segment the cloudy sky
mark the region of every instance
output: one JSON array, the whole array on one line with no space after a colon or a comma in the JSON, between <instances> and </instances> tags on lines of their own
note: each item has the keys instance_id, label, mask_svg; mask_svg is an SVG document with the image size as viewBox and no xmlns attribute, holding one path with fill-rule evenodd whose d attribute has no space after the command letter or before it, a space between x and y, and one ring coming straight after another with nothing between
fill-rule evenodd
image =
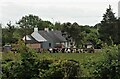
<instances>
[{"instance_id":1,"label":"cloudy sky","mask_svg":"<svg viewBox=\"0 0 120 79\"><path fill-rule=\"evenodd\" d=\"M32 14L38 16L42 19L44 20L48 20L52 22L52 23L59 22L63 23L64 22L72 22L70 23L76 22L81 25L94 25L102 20L102 17L109 5L110 4L112 5L113 11L114 13L115 11L117 17L118 13L118 1L120 0L0 0L0 22L4 25L10 21L12 21L12 23L14 23L20 19L24 16L30 14Z\"/></svg>"}]
</instances>

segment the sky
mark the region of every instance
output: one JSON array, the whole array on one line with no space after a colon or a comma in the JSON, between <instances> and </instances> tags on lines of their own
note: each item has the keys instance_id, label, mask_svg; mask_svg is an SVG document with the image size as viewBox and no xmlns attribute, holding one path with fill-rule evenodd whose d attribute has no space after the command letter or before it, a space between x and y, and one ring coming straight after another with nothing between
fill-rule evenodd
<instances>
[{"instance_id":1,"label":"sky","mask_svg":"<svg viewBox=\"0 0 120 79\"><path fill-rule=\"evenodd\" d=\"M58 22L62 23L67 22L72 22L70 23L76 22L80 25L89 25L93 26L101 21L102 19L103 14L106 12L106 8L110 7L109 6L109 3L112 7L113 11L115 14L115 16L118 16L118 1L120 0L0 0L0 23L2 23L2 25L6 25L10 20L13 24L18 21L23 17L23 16L31 14L38 16L43 20L47 20L52 22L53 23Z\"/></svg>"}]
</instances>

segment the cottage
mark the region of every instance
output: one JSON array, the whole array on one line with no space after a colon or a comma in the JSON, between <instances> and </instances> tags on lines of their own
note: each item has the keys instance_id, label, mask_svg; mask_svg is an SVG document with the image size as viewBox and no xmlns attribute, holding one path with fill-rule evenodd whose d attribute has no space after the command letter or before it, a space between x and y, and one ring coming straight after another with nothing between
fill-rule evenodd
<instances>
[{"instance_id":1,"label":"cottage","mask_svg":"<svg viewBox=\"0 0 120 79\"><path fill-rule=\"evenodd\" d=\"M62 35L61 31L56 31L58 30L53 31L55 30L50 30L47 28L46 28L43 30L38 31L38 28L34 28L34 32L30 35L26 35L26 41L25 42L27 43L27 47L28 46L35 49L41 49L39 48L48 49L58 47L62 47L60 48L64 47L67 47L67 41ZM25 40L25 37L22 39Z\"/></svg>"}]
</instances>

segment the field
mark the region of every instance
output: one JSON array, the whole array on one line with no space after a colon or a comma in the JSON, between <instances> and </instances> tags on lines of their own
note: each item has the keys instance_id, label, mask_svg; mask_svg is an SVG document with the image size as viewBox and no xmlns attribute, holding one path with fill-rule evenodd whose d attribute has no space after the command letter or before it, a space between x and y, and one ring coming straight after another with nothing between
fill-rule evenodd
<instances>
[{"instance_id":1,"label":"field","mask_svg":"<svg viewBox=\"0 0 120 79\"><path fill-rule=\"evenodd\" d=\"M49 59L56 60L60 59L61 60L67 59L68 60L72 60L72 59L80 62L81 63L85 62L91 59L94 61L98 61L101 60L102 57L100 57L104 54L100 53L37 53L38 58L41 59ZM2 53L2 60L8 59L12 59L16 61L18 61L20 56L20 54L16 53L8 52L10 53Z\"/></svg>"}]
</instances>

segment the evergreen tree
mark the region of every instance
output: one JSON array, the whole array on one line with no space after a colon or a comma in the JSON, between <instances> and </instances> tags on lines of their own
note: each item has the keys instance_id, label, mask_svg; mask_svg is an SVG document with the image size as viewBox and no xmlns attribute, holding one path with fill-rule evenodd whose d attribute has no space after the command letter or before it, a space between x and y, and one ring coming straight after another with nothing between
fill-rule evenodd
<instances>
[{"instance_id":1,"label":"evergreen tree","mask_svg":"<svg viewBox=\"0 0 120 79\"><path fill-rule=\"evenodd\" d=\"M112 43L117 43L117 31L118 33L117 28L117 20L115 16L115 12L114 14L113 12L110 5L109 4L109 8L107 8L106 12L103 16L103 20L101 21L101 25L99 29L100 37L100 39L109 45L114 44Z\"/></svg>"}]
</instances>

